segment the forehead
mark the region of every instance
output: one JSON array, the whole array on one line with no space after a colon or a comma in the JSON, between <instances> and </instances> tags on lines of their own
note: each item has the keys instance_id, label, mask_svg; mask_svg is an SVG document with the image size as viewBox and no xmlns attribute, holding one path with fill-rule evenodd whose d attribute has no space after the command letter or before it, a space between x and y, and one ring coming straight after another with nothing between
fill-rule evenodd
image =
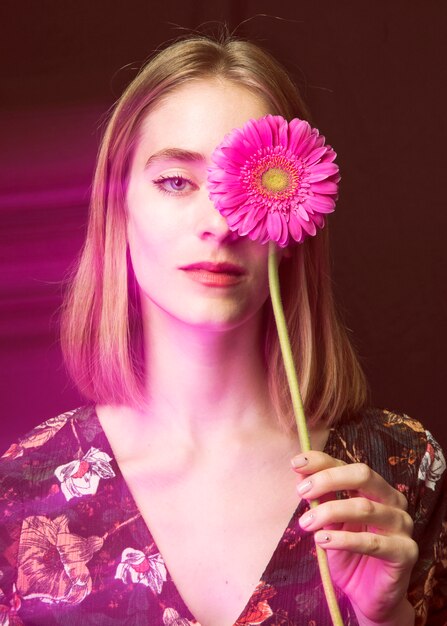
<instances>
[{"instance_id":1,"label":"forehead","mask_svg":"<svg viewBox=\"0 0 447 626\"><path fill-rule=\"evenodd\" d=\"M208 157L214 149L222 140L225 134L237 127L241 127L247 120L259 118L270 112L265 101L245 87L224 80L210 79L187 83L179 87L165 97L144 119L141 128L138 150L148 155L165 148L178 148L200 152Z\"/></svg>"}]
</instances>

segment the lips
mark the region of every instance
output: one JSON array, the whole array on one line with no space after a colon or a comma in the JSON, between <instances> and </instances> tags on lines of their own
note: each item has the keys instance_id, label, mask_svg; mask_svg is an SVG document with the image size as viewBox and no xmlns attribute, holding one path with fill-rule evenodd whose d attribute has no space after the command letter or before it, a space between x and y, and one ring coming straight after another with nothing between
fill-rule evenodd
<instances>
[{"instance_id":1,"label":"lips","mask_svg":"<svg viewBox=\"0 0 447 626\"><path fill-rule=\"evenodd\" d=\"M205 261L187 265L180 268L194 281L208 287L230 287L238 284L243 281L246 270L242 267L233 263L223 262L218 263Z\"/></svg>"},{"instance_id":2,"label":"lips","mask_svg":"<svg viewBox=\"0 0 447 626\"><path fill-rule=\"evenodd\" d=\"M188 271L203 270L207 272L216 273L228 274L236 276L243 276L246 272L244 268L235 264L226 262L215 263L213 262L204 261L180 267L180 269Z\"/></svg>"}]
</instances>

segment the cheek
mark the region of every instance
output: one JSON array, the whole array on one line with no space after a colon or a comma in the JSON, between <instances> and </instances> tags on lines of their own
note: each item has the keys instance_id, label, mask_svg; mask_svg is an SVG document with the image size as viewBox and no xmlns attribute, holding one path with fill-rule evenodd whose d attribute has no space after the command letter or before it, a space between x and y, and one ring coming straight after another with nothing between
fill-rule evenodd
<instances>
[{"instance_id":1,"label":"cheek","mask_svg":"<svg viewBox=\"0 0 447 626\"><path fill-rule=\"evenodd\" d=\"M170 249L178 238L181 231L181 224L178 216L167 203L157 197L154 193L145 195L142 199L142 194L133 193L128 200L127 223L127 231L129 246L132 248L139 249L141 253L159 248L163 248Z\"/></svg>"},{"instance_id":2,"label":"cheek","mask_svg":"<svg viewBox=\"0 0 447 626\"><path fill-rule=\"evenodd\" d=\"M147 252L149 242L146 241L146 237L144 232L139 225L134 219L130 217L127 226L127 237L131 259L135 272L139 264L139 260L143 253Z\"/></svg>"},{"instance_id":3,"label":"cheek","mask_svg":"<svg viewBox=\"0 0 447 626\"><path fill-rule=\"evenodd\" d=\"M249 242L254 248L248 251L251 258L251 264L254 268L254 273L256 281L261 289L268 291L268 247L254 242Z\"/></svg>"},{"instance_id":4,"label":"cheek","mask_svg":"<svg viewBox=\"0 0 447 626\"><path fill-rule=\"evenodd\" d=\"M267 255L262 254L257 256L256 260L252 260L252 274L251 297L256 307L262 306L269 297L268 266L268 262Z\"/></svg>"},{"instance_id":5,"label":"cheek","mask_svg":"<svg viewBox=\"0 0 447 626\"><path fill-rule=\"evenodd\" d=\"M159 219L155 221L136 219L130 215L128 223L127 230L130 258L137 283L142 291L147 295L155 297L155 295L167 291L167 287L172 279L172 270L175 266L178 254L178 235L163 227Z\"/></svg>"},{"instance_id":6,"label":"cheek","mask_svg":"<svg viewBox=\"0 0 447 626\"><path fill-rule=\"evenodd\" d=\"M157 252L155 244L156 238L150 228L147 224L142 224L140 220L129 217L127 228L127 233L130 257L135 275L138 283L142 286L145 277L148 273L156 264ZM155 276L158 273L154 272Z\"/></svg>"},{"instance_id":7,"label":"cheek","mask_svg":"<svg viewBox=\"0 0 447 626\"><path fill-rule=\"evenodd\" d=\"M268 277L266 273L259 277L256 292L257 290L258 300L261 307L265 303L269 296L269 290Z\"/></svg>"}]
</instances>

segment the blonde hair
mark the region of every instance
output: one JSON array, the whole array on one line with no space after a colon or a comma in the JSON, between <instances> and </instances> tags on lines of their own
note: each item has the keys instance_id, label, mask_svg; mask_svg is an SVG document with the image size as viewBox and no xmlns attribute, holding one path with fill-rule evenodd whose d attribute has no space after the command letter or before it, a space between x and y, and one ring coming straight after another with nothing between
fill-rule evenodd
<instances>
[{"instance_id":1,"label":"blonde hair","mask_svg":"<svg viewBox=\"0 0 447 626\"><path fill-rule=\"evenodd\" d=\"M161 99L186 82L211 77L219 77L246 87L265 101L273 114L279 114L290 120L295 117L309 119L309 115L297 89L284 69L269 54L253 43L226 37L219 41L205 37L193 37L175 43L157 54L140 72L117 102L101 143L93 185L88 228L85 244L63 307L61 341L68 370L83 394L98 403L141 405L143 401L144 361L139 295L127 249L125 200L129 168L142 120ZM330 425L345 415L359 410L366 402L366 385L364 376L346 332L337 315L334 304L329 269L327 228L315 237L292 249L290 258L284 259L280 268L281 290L305 407L309 420L314 424L321 422ZM287 384L271 308L268 301L265 318L265 363L271 396L282 424L291 428L293 420Z\"/></svg>"}]
</instances>

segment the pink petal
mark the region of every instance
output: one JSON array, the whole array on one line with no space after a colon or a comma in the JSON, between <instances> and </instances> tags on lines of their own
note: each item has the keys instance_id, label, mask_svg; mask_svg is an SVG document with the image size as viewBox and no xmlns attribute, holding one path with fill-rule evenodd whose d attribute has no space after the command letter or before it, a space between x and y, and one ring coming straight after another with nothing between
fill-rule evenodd
<instances>
[{"instance_id":1,"label":"pink petal","mask_svg":"<svg viewBox=\"0 0 447 626\"><path fill-rule=\"evenodd\" d=\"M233 211L245 214L247 212L251 212L252 210L252 204L248 198L237 203L231 207L229 207L229 210L233 212Z\"/></svg>"},{"instance_id":2,"label":"pink petal","mask_svg":"<svg viewBox=\"0 0 447 626\"><path fill-rule=\"evenodd\" d=\"M341 179L341 177L339 174L335 176L332 176L330 180L335 183L339 183Z\"/></svg>"},{"instance_id":3,"label":"pink petal","mask_svg":"<svg viewBox=\"0 0 447 626\"><path fill-rule=\"evenodd\" d=\"M219 168L215 168L214 170L209 171L208 176L208 182L211 183L229 182L236 177L228 173L228 171L224 169Z\"/></svg>"},{"instance_id":4,"label":"pink petal","mask_svg":"<svg viewBox=\"0 0 447 626\"><path fill-rule=\"evenodd\" d=\"M250 147L256 149L262 147L262 138L259 132L259 125L253 120L249 120L244 127L245 137L249 141L251 145Z\"/></svg>"},{"instance_id":5,"label":"pink petal","mask_svg":"<svg viewBox=\"0 0 447 626\"><path fill-rule=\"evenodd\" d=\"M250 233L250 238L256 241L256 240L260 240L264 239L265 240L260 243L264 243L269 240L268 239L268 233L266 229L265 220L264 218L264 220L260 220Z\"/></svg>"},{"instance_id":6,"label":"pink petal","mask_svg":"<svg viewBox=\"0 0 447 626\"><path fill-rule=\"evenodd\" d=\"M337 174L339 169L337 165L333 163L325 163L323 162L313 166L310 171L309 180L311 183L326 179L327 178L332 175Z\"/></svg>"},{"instance_id":7,"label":"pink petal","mask_svg":"<svg viewBox=\"0 0 447 626\"><path fill-rule=\"evenodd\" d=\"M260 221L264 221L265 216L267 212L266 208L263 206L259 206L256 211L248 211L240 227L240 231L241 235L245 235L251 232L257 225Z\"/></svg>"},{"instance_id":8,"label":"pink petal","mask_svg":"<svg viewBox=\"0 0 447 626\"><path fill-rule=\"evenodd\" d=\"M212 193L219 194L231 194L245 192L244 186L241 180L233 178L227 181L216 181L214 184L210 181L211 189Z\"/></svg>"},{"instance_id":9,"label":"pink petal","mask_svg":"<svg viewBox=\"0 0 447 626\"><path fill-rule=\"evenodd\" d=\"M254 221L258 222L260 219L264 219L266 217L268 210L265 203L264 202L260 202L251 206L251 210L253 215L253 221Z\"/></svg>"},{"instance_id":10,"label":"pink petal","mask_svg":"<svg viewBox=\"0 0 447 626\"><path fill-rule=\"evenodd\" d=\"M312 183L311 188L314 193L325 194L331 194L335 195L338 191L338 186L335 182L325 180L320 182Z\"/></svg>"},{"instance_id":11,"label":"pink petal","mask_svg":"<svg viewBox=\"0 0 447 626\"><path fill-rule=\"evenodd\" d=\"M225 217L230 228L235 229L235 228L239 229L243 223L244 219L246 213L242 213L239 209L233 211L229 214L225 216Z\"/></svg>"},{"instance_id":12,"label":"pink petal","mask_svg":"<svg viewBox=\"0 0 447 626\"><path fill-rule=\"evenodd\" d=\"M252 211L252 206L250 202L246 201L231 208L228 212L230 213L234 213L240 216L241 220L242 220L247 213L251 213Z\"/></svg>"},{"instance_id":13,"label":"pink petal","mask_svg":"<svg viewBox=\"0 0 447 626\"><path fill-rule=\"evenodd\" d=\"M284 119L279 116L273 116L269 115L268 118L272 133L273 141L273 146L277 147L281 145L280 138L280 128L281 120Z\"/></svg>"},{"instance_id":14,"label":"pink petal","mask_svg":"<svg viewBox=\"0 0 447 626\"><path fill-rule=\"evenodd\" d=\"M306 222L308 222L310 218L306 210L303 205L299 204L297 208L297 215L298 215Z\"/></svg>"},{"instance_id":15,"label":"pink petal","mask_svg":"<svg viewBox=\"0 0 447 626\"><path fill-rule=\"evenodd\" d=\"M267 229L266 229L264 230L263 230L258 240L259 243L262 244L268 243L270 240L270 238Z\"/></svg>"},{"instance_id":16,"label":"pink petal","mask_svg":"<svg viewBox=\"0 0 447 626\"><path fill-rule=\"evenodd\" d=\"M258 129L260 137L261 143L263 145L269 147L273 145L273 136L271 127L267 119L263 118L259 121Z\"/></svg>"},{"instance_id":17,"label":"pink petal","mask_svg":"<svg viewBox=\"0 0 447 626\"><path fill-rule=\"evenodd\" d=\"M229 215L225 215L226 220L228 225L231 230L238 230L241 222L241 215L236 210Z\"/></svg>"},{"instance_id":18,"label":"pink petal","mask_svg":"<svg viewBox=\"0 0 447 626\"><path fill-rule=\"evenodd\" d=\"M327 148L325 146L314 149L310 154L309 154L305 161L307 166L310 166L317 162L327 151Z\"/></svg>"},{"instance_id":19,"label":"pink petal","mask_svg":"<svg viewBox=\"0 0 447 626\"><path fill-rule=\"evenodd\" d=\"M310 135L311 131L310 125L306 122L295 117L289 124L289 136L288 147L291 152L296 152L298 148L305 139Z\"/></svg>"},{"instance_id":20,"label":"pink petal","mask_svg":"<svg viewBox=\"0 0 447 626\"><path fill-rule=\"evenodd\" d=\"M278 126L278 143L286 148L288 147L288 122L284 119L283 119Z\"/></svg>"},{"instance_id":21,"label":"pink petal","mask_svg":"<svg viewBox=\"0 0 447 626\"><path fill-rule=\"evenodd\" d=\"M247 157L245 151L240 149L240 147L236 147L222 146L221 150L223 154L222 156L218 154L215 156L217 157L213 159L219 166L224 167L229 159L238 164L243 165L246 163Z\"/></svg>"},{"instance_id":22,"label":"pink petal","mask_svg":"<svg viewBox=\"0 0 447 626\"><path fill-rule=\"evenodd\" d=\"M335 205L335 201L332 197L318 194L318 195L311 196L304 201L303 203L305 207L310 206L313 210L319 213L330 213L334 211Z\"/></svg>"},{"instance_id":23,"label":"pink petal","mask_svg":"<svg viewBox=\"0 0 447 626\"><path fill-rule=\"evenodd\" d=\"M306 138L299 148L299 153L301 158L303 159L309 155L315 147L320 147L316 144L318 139L318 135L313 131L312 131L309 137Z\"/></svg>"},{"instance_id":24,"label":"pink petal","mask_svg":"<svg viewBox=\"0 0 447 626\"><path fill-rule=\"evenodd\" d=\"M280 239L282 231L282 224L279 212L275 211L270 211L267 216L266 224L268 232L270 236L273 241L277 241Z\"/></svg>"},{"instance_id":25,"label":"pink petal","mask_svg":"<svg viewBox=\"0 0 447 626\"><path fill-rule=\"evenodd\" d=\"M293 213L291 213L289 223L289 231L291 235L295 241L300 242L303 240L303 233L302 228L299 222Z\"/></svg>"},{"instance_id":26,"label":"pink petal","mask_svg":"<svg viewBox=\"0 0 447 626\"><path fill-rule=\"evenodd\" d=\"M314 236L316 233L317 232L315 224L311 221L307 222L305 222L301 224L303 228L309 235Z\"/></svg>"},{"instance_id":27,"label":"pink petal","mask_svg":"<svg viewBox=\"0 0 447 626\"><path fill-rule=\"evenodd\" d=\"M278 240L278 244L282 247L286 246L288 242L289 238L289 231L287 222L285 217L283 213L279 213L282 226L282 232L281 236Z\"/></svg>"},{"instance_id":28,"label":"pink petal","mask_svg":"<svg viewBox=\"0 0 447 626\"><path fill-rule=\"evenodd\" d=\"M327 150L328 150L326 155L325 158L326 161L333 162L335 159L337 155L335 151L333 150L331 146L327 145L326 146Z\"/></svg>"},{"instance_id":29,"label":"pink petal","mask_svg":"<svg viewBox=\"0 0 447 626\"><path fill-rule=\"evenodd\" d=\"M317 227L322 228L324 227L325 221L323 215L321 215L317 213L318 214L313 215L312 218L313 222L315 223Z\"/></svg>"},{"instance_id":30,"label":"pink petal","mask_svg":"<svg viewBox=\"0 0 447 626\"><path fill-rule=\"evenodd\" d=\"M324 146L325 144L325 138L324 136L320 134L318 130L314 128L313 130L312 128L312 133L314 133L316 138L314 148L316 149Z\"/></svg>"},{"instance_id":31,"label":"pink petal","mask_svg":"<svg viewBox=\"0 0 447 626\"><path fill-rule=\"evenodd\" d=\"M243 165L237 163L230 160L225 157L225 160L221 162L221 164L214 165L214 170L222 170L226 172L230 176L239 178L242 170L246 163L245 161ZM210 171L214 171L211 169L210 167Z\"/></svg>"},{"instance_id":32,"label":"pink petal","mask_svg":"<svg viewBox=\"0 0 447 626\"><path fill-rule=\"evenodd\" d=\"M218 198L214 199L214 196L212 201L217 201L220 207L225 208L229 208L234 206L239 205L245 202L247 198L247 194L242 191L239 193L234 193L234 192L226 194L220 194Z\"/></svg>"}]
</instances>

